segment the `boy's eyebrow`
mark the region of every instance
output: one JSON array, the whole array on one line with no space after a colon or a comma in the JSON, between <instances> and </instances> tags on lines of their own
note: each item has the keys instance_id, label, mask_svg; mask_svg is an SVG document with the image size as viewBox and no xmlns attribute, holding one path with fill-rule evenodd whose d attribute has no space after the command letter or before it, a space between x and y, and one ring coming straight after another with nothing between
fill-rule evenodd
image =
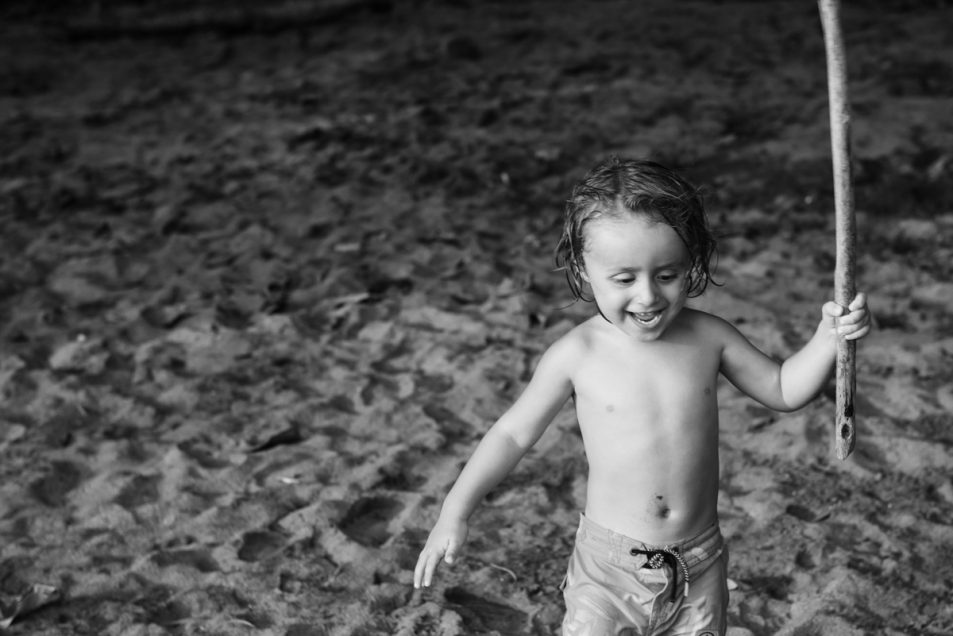
<instances>
[{"instance_id":1,"label":"boy's eyebrow","mask_svg":"<svg viewBox=\"0 0 953 636\"><path fill-rule=\"evenodd\" d=\"M684 268L686 264L683 261L677 260L675 261L667 262L655 268L655 270L676 269ZM609 268L613 273L621 273L639 271L641 268L629 266L619 266L621 267Z\"/></svg>"}]
</instances>

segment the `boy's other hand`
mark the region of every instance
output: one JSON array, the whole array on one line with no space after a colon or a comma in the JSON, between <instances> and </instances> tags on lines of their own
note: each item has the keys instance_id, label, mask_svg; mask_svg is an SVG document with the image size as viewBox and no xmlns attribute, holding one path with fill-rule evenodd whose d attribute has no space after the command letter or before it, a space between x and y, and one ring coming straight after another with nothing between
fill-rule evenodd
<instances>
[{"instance_id":1,"label":"boy's other hand","mask_svg":"<svg viewBox=\"0 0 953 636\"><path fill-rule=\"evenodd\" d=\"M466 540L468 532L468 523L461 521L454 521L446 522L439 520L431 532L425 545L418 558L414 573L414 588L431 586L433 575L441 559L448 564L452 564Z\"/></svg>"},{"instance_id":2,"label":"boy's other hand","mask_svg":"<svg viewBox=\"0 0 953 636\"><path fill-rule=\"evenodd\" d=\"M848 340L856 340L864 337L869 333L871 326L871 319L867 304L867 299L865 293L858 293L846 310L835 302L826 302L822 309L825 322L831 326L833 333Z\"/></svg>"}]
</instances>

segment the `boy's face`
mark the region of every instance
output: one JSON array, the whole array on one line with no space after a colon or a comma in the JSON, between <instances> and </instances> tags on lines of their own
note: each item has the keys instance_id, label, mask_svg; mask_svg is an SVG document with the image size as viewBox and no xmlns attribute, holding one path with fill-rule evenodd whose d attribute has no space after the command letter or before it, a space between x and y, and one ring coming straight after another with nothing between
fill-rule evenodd
<instances>
[{"instance_id":1,"label":"boy's face","mask_svg":"<svg viewBox=\"0 0 953 636\"><path fill-rule=\"evenodd\" d=\"M656 222L644 215L626 213L620 218L604 217L590 221L585 227L584 278L590 284L595 301L605 318L628 335L639 341L652 341L660 338L684 306L687 295L687 278L691 261L686 247L675 231L668 225Z\"/></svg>"}]
</instances>

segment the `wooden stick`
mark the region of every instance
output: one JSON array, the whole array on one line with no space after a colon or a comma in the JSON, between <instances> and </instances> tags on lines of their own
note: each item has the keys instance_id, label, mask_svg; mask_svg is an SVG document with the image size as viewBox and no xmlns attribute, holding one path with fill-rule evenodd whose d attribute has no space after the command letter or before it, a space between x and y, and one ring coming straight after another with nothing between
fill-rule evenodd
<instances>
[{"instance_id":1,"label":"wooden stick","mask_svg":"<svg viewBox=\"0 0 953 636\"><path fill-rule=\"evenodd\" d=\"M850 131L850 117L847 93L847 76L840 16L840 0L818 0L824 36L827 65L836 223L836 256L834 290L835 302L846 309L855 296L855 258L856 230L851 172ZM836 402L835 447L837 457L842 460L847 458L853 450L856 439L854 399L856 380L855 342L840 338L838 342L836 364Z\"/></svg>"}]
</instances>

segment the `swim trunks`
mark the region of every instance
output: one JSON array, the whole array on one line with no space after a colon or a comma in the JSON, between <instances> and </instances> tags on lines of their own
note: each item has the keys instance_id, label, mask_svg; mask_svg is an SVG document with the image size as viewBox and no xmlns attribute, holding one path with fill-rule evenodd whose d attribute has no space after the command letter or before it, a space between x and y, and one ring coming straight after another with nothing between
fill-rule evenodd
<instances>
[{"instance_id":1,"label":"swim trunks","mask_svg":"<svg viewBox=\"0 0 953 636\"><path fill-rule=\"evenodd\" d=\"M727 577L728 554L717 522L692 539L665 546L653 546L601 527L582 514L563 589L567 611L562 626L562 636L642 636L671 634L701 636L722 636L726 633L728 600Z\"/></svg>"}]
</instances>

